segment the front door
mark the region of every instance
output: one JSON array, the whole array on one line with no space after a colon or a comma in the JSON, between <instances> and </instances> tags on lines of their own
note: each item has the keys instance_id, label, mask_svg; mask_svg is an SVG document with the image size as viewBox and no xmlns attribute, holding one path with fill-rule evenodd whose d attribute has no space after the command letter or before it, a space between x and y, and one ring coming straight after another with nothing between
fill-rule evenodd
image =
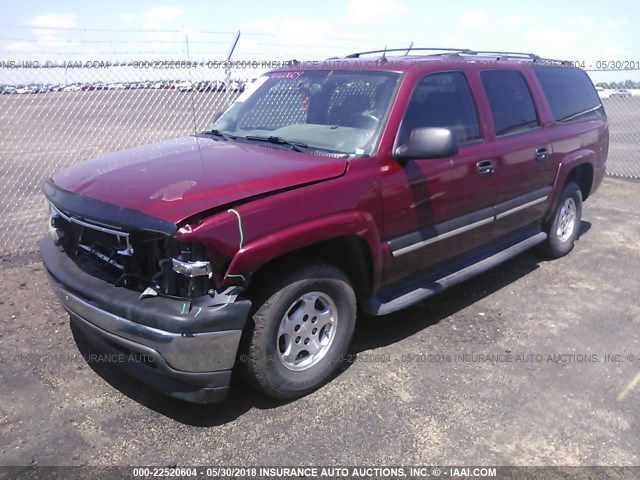
<instances>
[{"instance_id":1,"label":"front door","mask_svg":"<svg viewBox=\"0 0 640 480\"><path fill-rule=\"evenodd\" d=\"M382 170L382 187L384 218L384 239L387 243L389 255L385 276L385 284L404 279L436 267L440 264L488 242L493 221L493 206L496 190L493 169L495 162L493 147L482 138L476 106L466 76L459 71L429 73L419 80L413 92L399 131L396 146L406 143L412 129L424 127L446 127L453 131L460 145L459 153L450 158L410 160L403 166L390 157Z\"/></svg>"}]
</instances>

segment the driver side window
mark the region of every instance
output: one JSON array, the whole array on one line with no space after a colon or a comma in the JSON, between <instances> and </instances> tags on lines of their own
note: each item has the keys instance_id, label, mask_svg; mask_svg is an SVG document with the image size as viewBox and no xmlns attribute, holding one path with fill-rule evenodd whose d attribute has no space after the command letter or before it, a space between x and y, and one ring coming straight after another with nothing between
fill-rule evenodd
<instances>
[{"instance_id":1,"label":"driver side window","mask_svg":"<svg viewBox=\"0 0 640 480\"><path fill-rule=\"evenodd\" d=\"M432 127L441 127L450 129L460 145L482 139L481 137L477 114L470 89L463 72L444 72L426 75L416 85L400 128L397 145L405 145L408 141L411 131L417 128Z\"/></svg>"}]
</instances>

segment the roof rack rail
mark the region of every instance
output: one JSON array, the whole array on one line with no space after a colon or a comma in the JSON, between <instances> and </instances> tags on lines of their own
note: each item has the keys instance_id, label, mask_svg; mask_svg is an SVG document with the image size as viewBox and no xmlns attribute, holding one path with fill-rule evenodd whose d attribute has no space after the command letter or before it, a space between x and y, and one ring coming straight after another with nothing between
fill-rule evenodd
<instances>
[{"instance_id":1,"label":"roof rack rail","mask_svg":"<svg viewBox=\"0 0 640 480\"><path fill-rule=\"evenodd\" d=\"M544 58L532 53L516 52L504 52L482 51L478 51L474 54L481 55L495 55L499 58L528 58L535 62L541 62L556 63L562 65L571 65L571 62L567 60L554 59L548 58Z\"/></svg>"},{"instance_id":2,"label":"roof rack rail","mask_svg":"<svg viewBox=\"0 0 640 480\"><path fill-rule=\"evenodd\" d=\"M535 61L542 62L557 63L562 65L565 66L574 66L574 62L572 62L568 60L555 59L547 58L539 58Z\"/></svg>"},{"instance_id":3,"label":"roof rack rail","mask_svg":"<svg viewBox=\"0 0 640 480\"><path fill-rule=\"evenodd\" d=\"M510 57L515 58L520 57L518 58L524 57L529 58L533 60L538 60L541 58L537 55L532 53L524 52L497 51L491 51L488 50L484 51L474 51L473 54L476 55L489 55L501 57Z\"/></svg>"},{"instance_id":4,"label":"roof rack rail","mask_svg":"<svg viewBox=\"0 0 640 480\"><path fill-rule=\"evenodd\" d=\"M414 47L412 42L408 48L400 48L373 50L349 54L344 58L358 58L362 55L381 53L384 55L389 52L405 52L403 56L408 56L410 52L418 52L425 51L442 52L436 55L459 55L496 56L499 58L529 59L535 62L542 62L557 63L563 65L571 65L570 61L564 60L545 58L533 53L527 52L521 52L499 51L462 49L458 48Z\"/></svg>"},{"instance_id":5,"label":"roof rack rail","mask_svg":"<svg viewBox=\"0 0 640 480\"><path fill-rule=\"evenodd\" d=\"M473 54L474 52L468 49L451 48L421 47L415 47L410 46L409 48L404 48L384 49L368 51L360 52L353 53L346 56L345 58L358 58L362 55L381 53L385 54L389 52L407 52L407 55L411 51L443 51L447 52L456 53Z\"/></svg>"},{"instance_id":6,"label":"roof rack rail","mask_svg":"<svg viewBox=\"0 0 640 480\"><path fill-rule=\"evenodd\" d=\"M493 51L476 51L471 54L480 56L484 55L488 55L495 56L499 59L508 59L512 58L517 59L529 59L535 62L543 63L544 62L549 63L553 63L565 66L572 66L572 62L565 60L546 58L544 58L532 53L522 52L515 52Z\"/></svg>"}]
</instances>

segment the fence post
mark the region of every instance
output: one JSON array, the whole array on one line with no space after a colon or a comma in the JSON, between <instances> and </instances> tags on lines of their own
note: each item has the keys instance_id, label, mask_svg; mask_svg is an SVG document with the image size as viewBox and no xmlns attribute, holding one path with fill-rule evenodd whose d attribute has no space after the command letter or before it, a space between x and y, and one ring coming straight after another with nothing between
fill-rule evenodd
<instances>
[{"instance_id":1,"label":"fence post","mask_svg":"<svg viewBox=\"0 0 640 480\"><path fill-rule=\"evenodd\" d=\"M225 86L228 87L231 74L231 68L229 67L231 58L241 36L241 32L237 31L233 42L229 51L226 59L225 78Z\"/></svg>"}]
</instances>

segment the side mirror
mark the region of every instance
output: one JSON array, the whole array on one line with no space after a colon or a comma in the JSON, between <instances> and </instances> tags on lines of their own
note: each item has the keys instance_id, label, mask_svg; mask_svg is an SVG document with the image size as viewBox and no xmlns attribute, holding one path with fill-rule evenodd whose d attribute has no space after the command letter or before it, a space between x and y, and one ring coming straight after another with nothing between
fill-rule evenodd
<instances>
[{"instance_id":1,"label":"side mirror","mask_svg":"<svg viewBox=\"0 0 640 480\"><path fill-rule=\"evenodd\" d=\"M415 128L411 133L407 144L398 146L394 151L394 158L399 161L404 162L411 159L443 158L455 155L459 150L457 139L451 130L446 128L429 127L425 128Z\"/></svg>"}]
</instances>

